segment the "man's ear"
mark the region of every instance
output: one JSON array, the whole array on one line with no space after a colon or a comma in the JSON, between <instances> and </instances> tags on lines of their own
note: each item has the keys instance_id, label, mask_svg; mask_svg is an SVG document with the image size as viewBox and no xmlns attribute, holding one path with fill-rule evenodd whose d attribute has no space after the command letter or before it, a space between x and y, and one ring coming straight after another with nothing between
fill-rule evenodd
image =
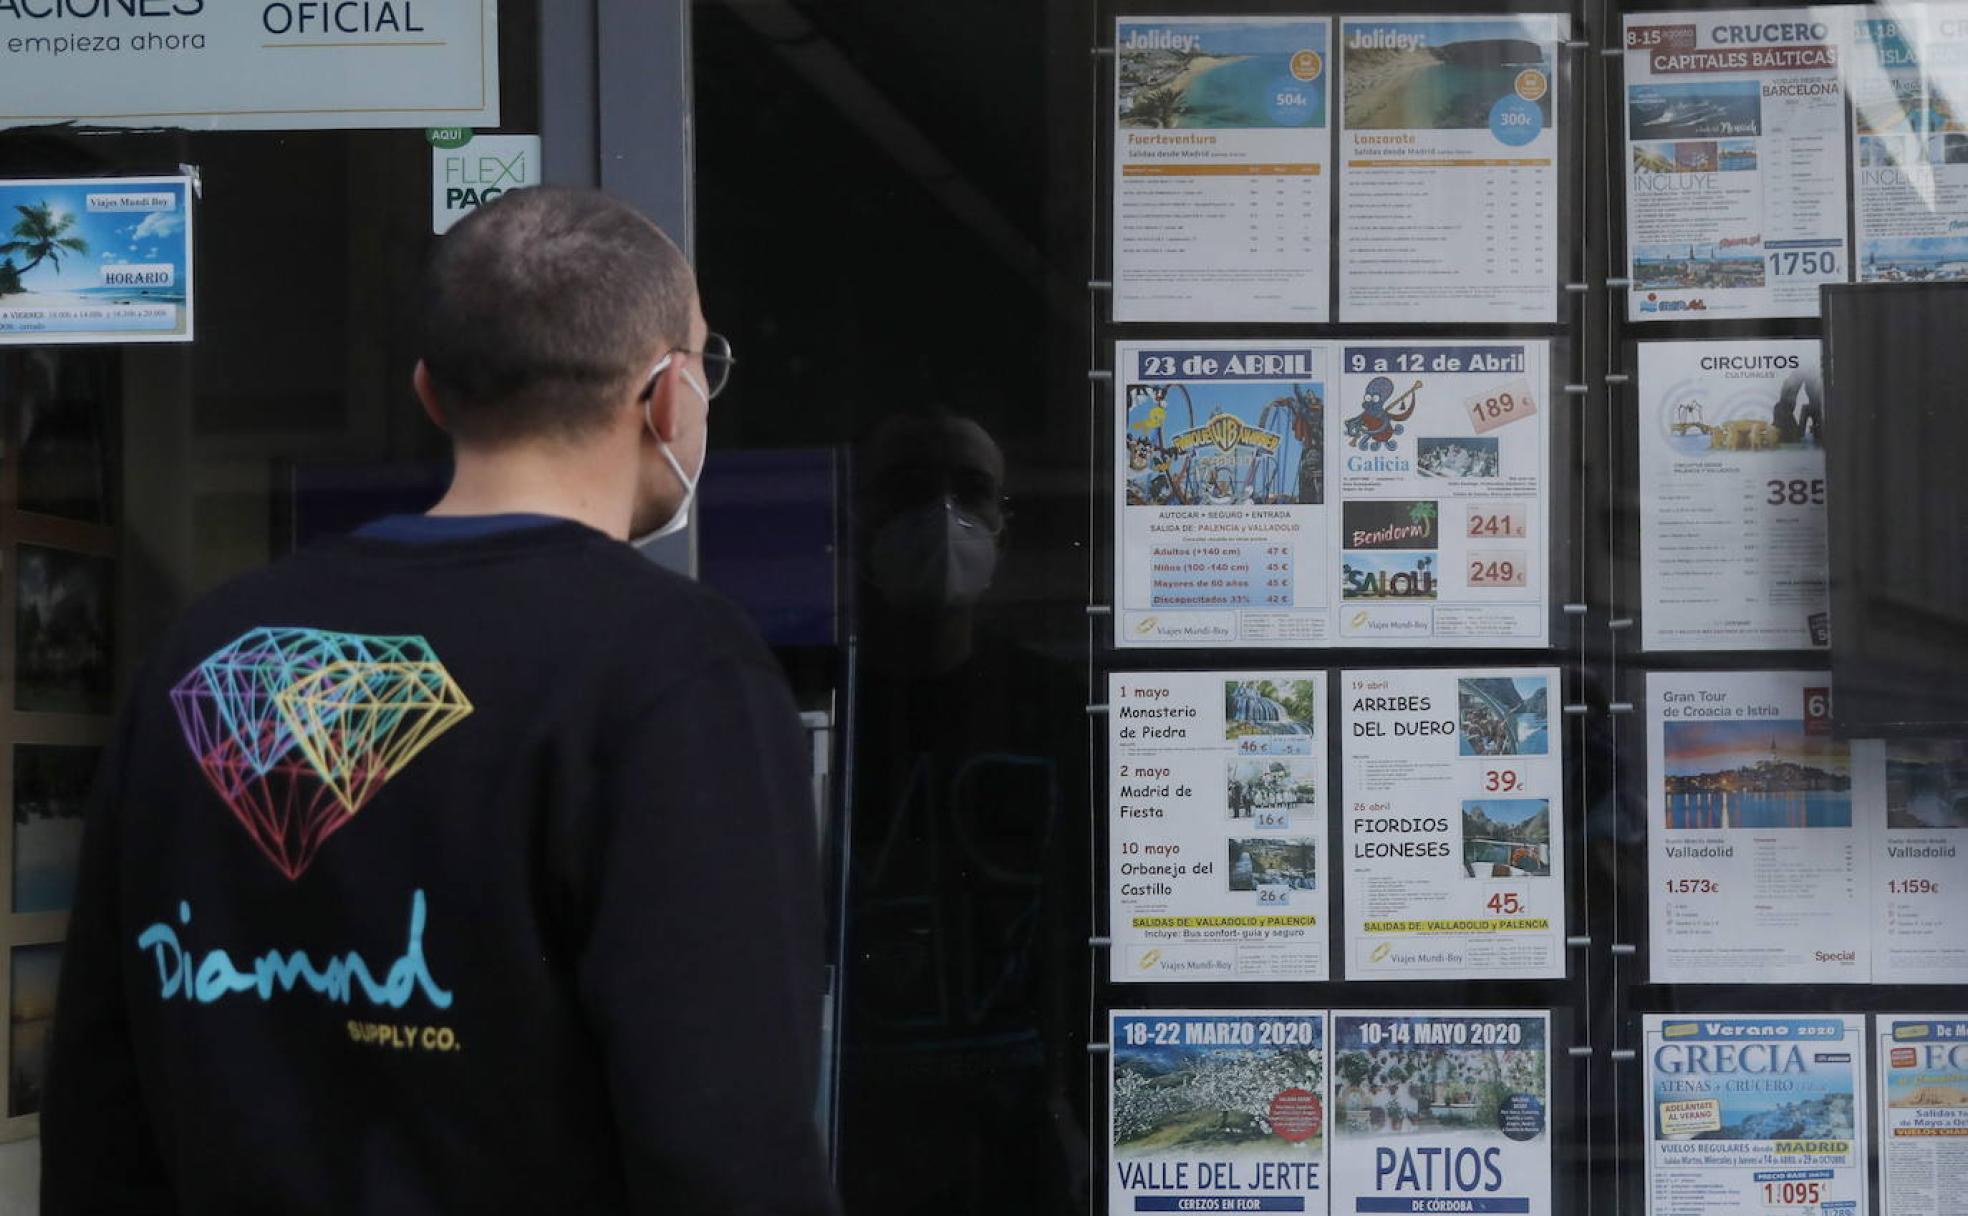
<instances>
[{"instance_id":1,"label":"man's ear","mask_svg":"<svg viewBox=\"0 0 1968 1216\"><path fill-rule=\"evenodd\" d=\"M650 429L667 444L676 440L679 421L677 386L677 365L673 363L655 376L647 402L646 418ZM635 406L640 424L644 415L643 403L637 402Z\"/></svg>"},{"instance_id":2,"label":"man's ear","mask_svg":"<svg viewBox=\"0 0 1968 1216\"><path fill-rule=\"evenodd\" d=\"M427 367L421 358L414 368L412 378L413 388L427 417L441 430L449 431L442 404L438 398Z\"/></svg>"}]
</instances>

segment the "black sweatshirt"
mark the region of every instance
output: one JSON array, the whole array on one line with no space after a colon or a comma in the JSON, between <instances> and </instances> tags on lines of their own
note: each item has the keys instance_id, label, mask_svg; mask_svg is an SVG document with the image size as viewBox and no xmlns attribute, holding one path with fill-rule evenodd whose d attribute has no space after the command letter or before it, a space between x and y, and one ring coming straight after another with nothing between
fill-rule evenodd
<instances>
[{"instance_id":1,"label":"black sweatshirt","mask_svg":"<svg viewBox=\"0 0 1968 1216\"><path fill-rule=\"evenodd\" d=\"M814 812L797 715L771 656L730 604L580 524L552 522L428 544L360 537L304 553L222 589L179 621L134 686L88 817L78 897L65 954L43 1118L44 1213L821 1213L833 1210L813 1118L822 977Z\"/></svg>"}]
</instances>

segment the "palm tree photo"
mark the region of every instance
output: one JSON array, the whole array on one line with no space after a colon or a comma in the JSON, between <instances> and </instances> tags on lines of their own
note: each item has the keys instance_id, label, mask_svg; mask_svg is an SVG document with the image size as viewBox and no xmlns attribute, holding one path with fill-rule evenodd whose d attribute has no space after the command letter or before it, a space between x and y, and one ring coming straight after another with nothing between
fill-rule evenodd
<instances>
[{"instance_id":1,"label":"palm tree photo","mask_svg":"<svg viewBox=\"0 0 1968 1216\"><path fill-rule=\"evenodd\" d=\"M89 251L87 242L79 237L66 235L75 224L75 215L66 213L57 215L46 201L36 206L15 204L20 217L12 227L9 240L0 243L0 255L8 255L6 265L12 267L12 254L21 254L31 259L11 275L17 292L20 278L46 260L59 270L64 251L86 255ZM5 274L0 272L0 284L4 284Z\"/></svg>"}]
</instances>

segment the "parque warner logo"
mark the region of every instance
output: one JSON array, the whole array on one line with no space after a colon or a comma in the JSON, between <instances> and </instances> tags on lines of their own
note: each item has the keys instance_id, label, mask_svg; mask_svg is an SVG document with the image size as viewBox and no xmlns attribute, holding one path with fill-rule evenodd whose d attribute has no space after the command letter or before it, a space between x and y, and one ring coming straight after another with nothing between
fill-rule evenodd
<instances>
[{"instance_id":1,"label":"parque warner logo","mask_svg":"<svg viewBox=\"0 0 1968 1216\"><path fill-rule=\"evenodd\" d=\"M247 632L207 658L182 678L169 694L187 742L204 775L256 845L289 880L301 877L327 838L351 820L389 780L437 738L472 712L472 705L423 638L367 636L302 628L259 628Z\"/></svg>"}]
</instances>

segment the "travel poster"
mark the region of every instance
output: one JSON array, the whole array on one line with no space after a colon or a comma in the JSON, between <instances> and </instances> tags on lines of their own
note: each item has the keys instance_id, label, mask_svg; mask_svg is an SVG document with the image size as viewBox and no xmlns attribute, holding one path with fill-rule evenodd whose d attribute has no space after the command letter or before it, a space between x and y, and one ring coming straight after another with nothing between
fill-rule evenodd
<instances>
[{"instance_id":1,"label":"travel poster","mask_svg":"<svg viewBox=\"0 0 1968 1216\"><path fill-rule=\"evenodd\" d=\"M0 180L0 344L187 342L193 340L193 193L189 177Z\"/></svg>"},{"instance_id":2,"label":"travel poster","mask_svg":"<svg viewBox=\"0 0 1968 1216\"><path fill-rule=\"evenodd\" d=\"M1958 6L1914 3L1856 10L1847 69L1852 105L1852 170L1858 282L1926 282L1968 279L1968 107L1968 24Z\"/></svg>"},{"instance_id":3,"label":"travel poster","mask_svg":"<svg viewBox=\"0 0 1968 1216\"><path fill-rule=\"evenodd\" d=\"M1968 1193L1968 1014L1881 1015L1876 1020L1877 1118L1882 1216L1950 1216Z\"/></svg>"},{"instance_id":4,"label":"travel poster","mask_svg":"<svg viewBox=\"0 0 1968 1216\"><path fill-rule=\"evenodd\" d=\"M1830 640L1825 462L1827 411L1817 340L1792 339L1639 343L1635 429L1639 458L1641 635L1648 650L1732 650L1825 648Z\"/></svg>"},{"instance_id":5,"label":"travel poster","mask_svg":"<svg viewBox=\"0 0 1968 1216\"><path fill-rule=\"evenodd\" d=\"M1507 1010L1476 1012L1333 1012L1332 1127L1334 1213L1516 1213L1540 1216L1553 1214L1549 1014L1543 1011Z\"/></svg>"},{"instance_id":6,"label":"travel poster","mask_svg":"<svg viewBox=\"0 0 1968 1216\"><path fill-rule=\"evenodd\" d=\"M1340 320L1348 322L1555 322L1560 275L1557 183L1560 140L1557 56L1569 19L1555 13L1492 17L1343 17L1339 34Z\"/></svg>"},{"instance_id":7,"label":"travel poster","mask_svg":"<svg viewBox=\"0 0 1968 1216\"><path fill-rule=\"evenodd\" d=\"M1113 981L1323 980L1329 978L1326 679L1324 672L1120 672L1109 675L1111 960Z\"/></svg>"},{"instance_id":8,"label":"travel poster","mask_svg":"<svg viewBox=\"0 0 1968 1216\"><path fill-rule=\"evenodd\" d=\"M1884 984L1968 984L1968 738L1895 739L1853 741L1854 797L1866 812L1872 851L1871 861L1873 982Z\"/></svg>"},{"instance_id":9,"label":"travel poster","mask_svg":"<svg viewBox=\"0 0 1968 1216\"><path fill-rule=\"evenodd\" d=\"M1648 836L1652 982L1659 983L1865 983L1871 979L1869 872L1872 846L1862 807L1855 809L1854 748L1832 737L1829 675L1799 672L1653 672L1646 677L1645 694L1649 781Z\"/></svg>"},{"instance_id":10,"label":"travel poster","mask_svg":"<svg viewBox=\"0 0 1968 1216\"><path fill-rule=\"evenodd\" d=\"M1840 76L1846 12L1838 7L1630 13L1625 18L1625 109L1630 320L1817 316L1819 285L1847 281L1850 269L1846 238L1844 86Z\"/></svg>"},{"instance_id":11,"label":"travel poster","mask_svg":"<svg viewBox=\"0 0 1968 1216\"><path fill-rule=\"evenodd\" d=\"M1177 1010L1111 1012L1108 1213L1285 1212L1325 1216L1329 1209L1327 1098L1329 1062L1326 1013L1306 1010Z\"/></svg>"},{"instance_id":12,"label":"travel poster","mask_svg":"<svg viewBox=\"0 0 1968 1216\"><path fill-rule=\"evenodd\" d=\"M1117 21L1113 217L1113 314L1116 321L1318 322L1330 320L1330 21L1324 17L1121 18Z\"/></svg>"},{"instance_id":13,"label":"travel poster","mask_svg":"<svg viewBox=\"0 0 1968 1216\"><path fill-rule=\"evenodd\" d=\"M1346 972L1348 979L1446 979L1561 978L1565 973L1566 854L1562 746L1555 714L1561 689L1557 667L1355 670L1339 673Z\"/></svg>"},{"instance_id":14,"label":"travel poster","mask_svg":"<svg viewBox=\"0 0 1968 1216\"><path fill-rule=\"evenodd\" d=\"M1644 1017L1648 1215L1653 1216L1865 1216L1868 1210L1865 1094L1866 1029L1863 1015L1652 1015Z\"/></svg>"}]
</instances>

